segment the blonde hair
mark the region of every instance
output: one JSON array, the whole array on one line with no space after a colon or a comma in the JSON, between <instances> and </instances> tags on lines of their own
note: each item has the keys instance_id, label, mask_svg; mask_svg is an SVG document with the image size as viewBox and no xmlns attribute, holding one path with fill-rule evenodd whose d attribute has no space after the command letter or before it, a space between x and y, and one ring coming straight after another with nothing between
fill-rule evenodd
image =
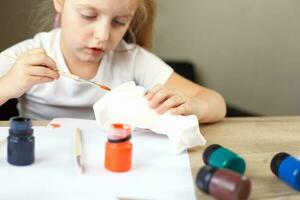
<instances>
[{"instance_id":1,"label":"blonde hair","mask_svg":"<svg viewBox=\"0 0 300 200\"><path fill-rule=\"evenodd\" d=\"M151 50L152 47L153 31L154 22L156 9L155 10L156 3L155 5L155 0L139 0L139 4L134 16L128 29L124 36L124 40L129 43L133 43L138 45L146 49ZM32 10L35 11L35 10L38 12L32 12L30 18L35 27L31 26L32 31L34 29L35 32L47 31L52 30L55 16L55 11L52 0L43 0Z\"/></svg>"},{"instance_id":2,"label":"blonde hair","mask_svg":"<svg viewBox=\"0 0 300 200\"><path fill-rule=\"evenodd\" d=\"M130 25L127 32L126 33L124 38L126 42L133 43L135 43L149 50L152 48L153 30L155 15L156 10L155 7L155 1L153 0L139 0L139 5L134 16Z\"/></svg>"}]
</instances>

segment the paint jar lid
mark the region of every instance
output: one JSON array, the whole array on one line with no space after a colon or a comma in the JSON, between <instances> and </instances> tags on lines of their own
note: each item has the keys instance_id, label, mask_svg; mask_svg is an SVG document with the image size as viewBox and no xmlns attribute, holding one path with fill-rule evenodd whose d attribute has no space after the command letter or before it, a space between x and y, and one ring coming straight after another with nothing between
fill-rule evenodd
<instances>
[{"instance_id":1,"label":"paint jar lid","mask_svg":"<svg viewBox=\"0 0 300 200\"><path fill-rule=\"evenodd\" d=\"M218 169L207 165L201 168L200 169L196 177L196 184L198 188L202 191L206 193L209 193L209 186L211 179L213 175Z\"/></svg>"},{"instance_id":2,"label":"paint jar lid","mask_svg":"<svg viewBox=\"0 0 300 200\"><path fill-rule=\"evenodd\" d=\"M220 148L222 148L222 146L217 144L213 144L209 146L204 150L203 155L202 157L205 164L208 164L209 162L210 157L212 153L216 150Z\"/></svg>"},{"instance_id":3,"label":"paint jar lid","mask_svg":"<svg viewBox=\"0 0 300 200\"><path fill-rule=\"evenodd\" d=\"M11 136L22 137L31 136L33 134L32 123L31 119L30 118L20 117L12 117L10 120L10 127L9 132Z\"/></svg>"},{"instance_id":4,"label":"paint jar lid","mask_svg":"<svg viewBox=\"0 0 300 200\"><path fill-rule=\"evenodd\" d=\"M124 124L112 124L110 128L110 130L108 134L108 138L109 142L115 142L113 143L123 142L129 140L131 137L131 129L130 125Z\"/></svg>"},{"instance_id":5,"label":"paint jar lid","mask_svg":"<svg viewBox=\"0 0 300 200\"><path fill-rule=\"evenodd\" d=\"M272 158L271 164L270 168L271 166L271 170L277 177L278 175L278 169L281 164L281 162L285 159L290 156L289 154L284 152L281 152L277 154Z\"/></svg>"}]
</instances>

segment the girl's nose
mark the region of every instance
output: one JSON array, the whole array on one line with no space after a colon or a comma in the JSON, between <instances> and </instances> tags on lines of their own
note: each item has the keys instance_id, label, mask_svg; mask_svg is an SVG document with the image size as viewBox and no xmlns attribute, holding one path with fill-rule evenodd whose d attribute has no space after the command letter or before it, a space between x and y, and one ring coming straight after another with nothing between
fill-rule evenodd
<instances>
[{"instance_id":1,"label":"girl's nose","mask_svg":"<svg viewBox=\"0 0 300 200\"><path fill-rule=\"evenodd\" d=\"M109 40L110 36L111 28L109 20L102 19L101 21L100 19L100 22L95 24L95 30L94 32L95 38L101 42L105 42Z\"/></svg>"}]
</instances>

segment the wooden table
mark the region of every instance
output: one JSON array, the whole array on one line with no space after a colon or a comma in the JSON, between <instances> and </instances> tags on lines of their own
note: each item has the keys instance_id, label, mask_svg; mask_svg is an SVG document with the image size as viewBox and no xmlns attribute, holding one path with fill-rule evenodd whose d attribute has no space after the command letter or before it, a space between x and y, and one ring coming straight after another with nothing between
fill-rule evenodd
<instances>
[{"instance_id":1,"label":"wooden table","mask_svg":"<svg viewBox=\"0 0 300 200\"><path fill-rule=\"evenodd\" d=\"M221 145L234 151L246 160L246 174L252 181L252 190L250 195L250 199L300 199L300 193L290 188L273 175L270 169L270 163L273 156L280 152L286 152L299 158L300 158L300 116L296 117L272 117L250 118L227 118L222 122L210 125L201 126L201 132L208 141L206 146L216 143ZM199 168L203 165L202 157L202 153L205 147L198 147L189 151L193 176L194 181ZM213 199L196 189L197 199Z\"/></svg>"},{"instance_id":2,"label":"wooden table","mask_svg":"<svg viewBox=\"0 0 300 200\"><path fill-rule=\"evenodd\" d=\"M282 199L300 199L300 193L290 188L273 175L270 169L270 163L273 156L279 152L286 152L299 158L300 158L300 116L295 117L271 117L249 118L227 118L223 121L219 123L208 125L201 125L201 131L207 140L208 141L205 147L197 147L189 150L189 154L191 163L193 178L195 180L196 175L200 167L203 166L202 155L204 148L211 144L219 144L234 151L246 160L247 167L246 174L252 181L252 189L250 199L273 199L277 200ZM197 197L197 199L213 199L195 188ZM36 121L33 125L42 126L48 123L44 121ZM7 126L8 122L0 122L0 126Z\"/></svg>"}]
</instances>

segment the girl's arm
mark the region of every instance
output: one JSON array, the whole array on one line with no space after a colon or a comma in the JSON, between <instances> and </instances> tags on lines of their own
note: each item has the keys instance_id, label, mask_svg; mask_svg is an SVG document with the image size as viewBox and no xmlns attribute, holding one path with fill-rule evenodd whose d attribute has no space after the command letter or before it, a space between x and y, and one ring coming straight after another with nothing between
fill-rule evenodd
<instances>
[{"instance_id":1,"label":"girl's arm","mask_svg":"<svg viewBox=\"0 0 300 200\"><path fill-rule=\"evenodd\" d=\"M10 99L13 98L10 93L11 89L12 89L10 85L9 87L6 83L5 77L0 77L0 86L1 90L0 95L0 106L2 105Z\"/></svg>"},{"instance_id":2,"label":"girl's arm","mask_svg":"<svg viewBox=\"0 0 300 200\"><path fill-rule=\"evenodd\" d=\"M224 99L220 94L215 91L206 88L196 84L175 73L174 72L164 85L156 85L147 93L146 98L148 98L151 107L161 114L167 111L172 114L179 115L188 115L193 114L197 115L199 121L203 123L207 123L214 122L222 120L225 116L226 112L226 105Z\"/></svg>"}]
</instances>

